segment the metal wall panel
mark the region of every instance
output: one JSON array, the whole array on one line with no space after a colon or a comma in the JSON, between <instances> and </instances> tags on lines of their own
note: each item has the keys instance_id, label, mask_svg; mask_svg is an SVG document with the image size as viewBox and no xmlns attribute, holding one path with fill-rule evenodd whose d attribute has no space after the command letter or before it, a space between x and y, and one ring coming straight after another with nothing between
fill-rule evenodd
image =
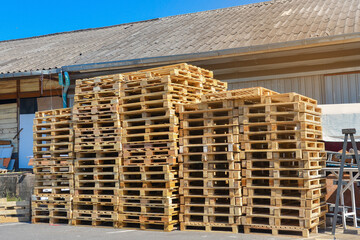
<instances>
[{"instance_id":1,"label":"metal wall panel","mask_svg":"<svg viewBox=\"0 0 360 240\"><path fill-rule=\"evenodd\" d=\"M329 75L325 77L326 100L326 104L354 103L360 103L360 73L348 73L350 74Z\"/></svg>"},{"instance_id":2,"label":"metal wall panel","mask_svg":"<svg viewBox=\"0 0 360 240\"><path fill-rule=\"evenodd\" d=\"M324 79L323 75L315 75L313 76L309 76L288 78L284 78L265 80L248 81L246 82L242 81L230 83L228 85L229 90L236 89L244 88L261 86L281 93L292 92L296 92L315 99L318 100L318 104L324 104L325 99L324 84Z\"/></svg>"}]
</instances>

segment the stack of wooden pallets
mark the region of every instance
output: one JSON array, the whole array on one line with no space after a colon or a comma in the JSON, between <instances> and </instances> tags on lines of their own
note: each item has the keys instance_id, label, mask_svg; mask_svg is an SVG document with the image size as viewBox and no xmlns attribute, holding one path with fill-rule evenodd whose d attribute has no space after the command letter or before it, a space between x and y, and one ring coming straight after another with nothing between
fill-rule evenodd
<instances>
[{"instance_id":1,"label":"stack of wooden pallets","mask_svg":"<svg viewBox=\"0 0 360 240\"><path fill-rule=\"evenodd\" d=\"M30 202L28 201L9 201L8 202L6 198L0 198L0 223L4 223L23 222L28 222L30 219Z\"/></svg>"},{"instance_id":2,"label":"stack of wooden pallets","mask_svg":"<svg viewBox=\"0 0 360 240\"><path fill-rule=\"evenodd\" d=\"M177 158L178 154L178 134L179 120L177 115L176 106L182 104L199 102L204 91L210 92L225 89L226 85L212 78L212 72L186 64L180 64L157 68L136 72L124 74L125 81L121 93L120 113L123 126L123 133L122 137L124 162L120 172L121 195L120 212L120 226L125 228L154 229L169 231L173 230L178 223L179 209L179 187L178 164Z\"/></svg>"},{"instance_id":3,"label":"stack of wooden pallets","mask_svg":"<svg viewBox=\"0 0 360 240\"><path fill-rule=\"evenodd\" d=\"M48 223L55 224L59 223L70 224L72 217L72 201L74 180L73 169L73 132L71 118L72 114L70 108L61 109L37 112L34 121L34 143L33 147L34 157L34 167L35 179L34 198L32 204L32 219L33 223Z\"/></svg>"},{"instance_id":4,"label":"stack of wooden pallets","mask_svg":"<svg viewBox=\"0 0 360 240\"><path fill-rule=\"evenodd\" d=\"M273 234L297 234L307 237L310 232L316 232L318 226L323 223L327 209L325 202L325 181L321 169L325 163L324 143L319 141L322 139L321 118L321 110L317 106L317 101L295 93L260 96L256 101L244 105L242 147L246 154L246 160L242 164L246 168L244 177L245 181L244 192L246 196L245 216L243 222L245 233L267 230Z\"/></svg>"},{"instance_id":5,"label":"stack of wooden pallets","mask_svg":"<svg viewBox=\"0 0 360 240\"><path fill-rule=\"evenodd\" d=\"M180 190L181 196L181 209L180 222L181 230L212 231L225 231L237 233L238 227L241 223L241 208L242 204L241 193L241 164L240 160L245 156L240 153L239 138L239 129L240 131L238 101L234 100L217 100L214 101L182 106L180 113L181 126L180 135L180 166L181 186Z\"/></svg>"},{"instance_id":6,"label":"stack of wooden pallets","mask_svg":"<svg viewBox=\"0 0 360 240\"><path fill-rule=\"evenodd\" d=\"M119 181L119 176L118 171L121 161L121 145L120 141L121 129L118 109L119 93L121 82L121 75L113 75L76 81L75 95L73 111L73 116L75 136L75 142L74 149L76 156L74 163L75 169L75 188L73 212L73 225L107 226L116 227L118 223Z\"/></svg>"},{"instance_id":7,"label":"stack of wooden pallets","mask_svg":"<svg viewBox=\"0 0 360 240\"><path fill-rule=\"evenodd\" d=\"M36 175L35 199L33 203L33 222L70 223L77 225L104 226L150 230L172 231L180 224L180 230L218 231L237 232L241 226L245 232L267 231L272 234L291 233L307 236L323 223L327 208L325 202L325 180L321 171L325 163L324 143L322 142L321 113L315 100L294 93L280 94L261 87L227 91L227 84L214 79L212 72L185 63L117 75L111 75L76 81L74 108L40 112L36 114L34 129L34 171Z\"/></svg>"},{"instance_id":8,"label":"stack of wooden pallets","mask_svg":"<svg viewBox=\"0 0 360 240\"><path fill-rule=\"evenodd\" d=\"M295 93L281 94L262 88L251 88L203 95L201 104L186 105L182 107L180 123L181 127L180 148L181 204L181 230L226 231L238 232L237 225L244 227L245 232L267 231L273 234L298 234L306 236L324 222L324 217L327 210L324 195L326 191L321 170L325 163L324 142L322 144L321 113L314 100ZM244 194L241 199L241 188ZM241 142L241 151L238 145ZM242 211L238 209L243 205Z\"/></svg>"}]
</instances>

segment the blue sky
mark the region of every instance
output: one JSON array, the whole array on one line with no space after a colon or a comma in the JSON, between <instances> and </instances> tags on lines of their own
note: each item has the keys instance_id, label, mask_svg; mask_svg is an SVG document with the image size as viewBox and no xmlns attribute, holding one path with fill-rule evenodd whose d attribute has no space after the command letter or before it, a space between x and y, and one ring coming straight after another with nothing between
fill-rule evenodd
<instances>
[{"instance_id":1,"label":"blue sky","mask_svg":"<svg viewBox=\"0 0 360 240\"><path fill-rule=\"evenodd\" d=\"M265 0L167 0L103 0L97 1L85 0L63 0L59 1L47 0L37 0L33 1L27 0L13 0L11 1L2 1L1 6L2 10L0 16L0 41L41 35L59 32L69 31L81 29L107 26L168 16L234 6L260 2Z\"/></svg>"}]
</instances>

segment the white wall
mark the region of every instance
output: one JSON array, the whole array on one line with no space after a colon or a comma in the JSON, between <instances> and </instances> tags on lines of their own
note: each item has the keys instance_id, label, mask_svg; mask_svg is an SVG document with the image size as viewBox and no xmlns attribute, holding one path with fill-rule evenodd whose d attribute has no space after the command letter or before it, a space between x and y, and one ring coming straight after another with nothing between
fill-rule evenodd
<instances>
[{"instance_id":1,"label":"white wall","mask_svg":"<svg viewBox=\"0 0 360 240\"><path fill-rule=\"evenodd\" d=\"M19 168L31 168L31 166L28 166L29 159L28 156L32 156L33 154L33 121L35 117L35 114L21 114L20 117L20 129L23 128L23 129L20 134L20 138L19 145L20 143L19 154Z\"/></svg>"}]
</instances>

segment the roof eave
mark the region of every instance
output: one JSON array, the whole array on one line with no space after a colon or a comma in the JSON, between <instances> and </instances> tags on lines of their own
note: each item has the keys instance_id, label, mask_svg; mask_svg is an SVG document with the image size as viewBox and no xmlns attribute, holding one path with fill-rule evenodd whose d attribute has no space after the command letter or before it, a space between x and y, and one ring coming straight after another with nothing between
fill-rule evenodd
<instances>
[{"instance_id":1,"label":"roof eave","mask_svg":"<svg viewBox=\"0 0 360 240\"><path fill-rule=\"evenodd\" d=\"M45 75L56 74L60 72L62 70L59 68L52 68L54 69L42 70L38 70L22 72L5 73L1 73L0 75L0 79L10 78L27 77Z\"/></svg>"},{"instance_id":2,"label":"roof eave","mask_svg":"<svg viewBox=\"0 0 360 240\"><path fill-rule=\"evenodd\" d=\"M339 44L343 43L360 42L360 32L354 33L306 39L293 41L276 43L252 46L228 49L204 52L185 54L165 56L145 58L106 62L93 63L76 65L70 65L55 69L30 71L26 72L22 72L6 73L0 74L0 79L5 78L26 77L31 76L53 74L61 71L76 72L81 72L94 71L108 69L117 69L133 67L142 67L165 64L170 64L185 61L198 61L206 59L211 59L229 57L254 54L290 50L305 48Z\"/></svg>"},{"instance_id":3,"label":"roof eave","mask_svg":"<svg viewBox=\"0 0 360 240\"><path fill-rule=\"evenodd\" d=\"M339 44L343 43L360 42L360 31L359 33L355 33L307 39L285 42L252 46L228 49L203 52L186 54L165 56L146 58L125 60L108 62L92 63L88 64L72 65L62 67L63 71L75 72L84 71L91 71L105 69L110 69L134 67L157 65L170 63L168 64L184 61L197 61L206 59L210 59L245 55L252 54L289 50L304 48Z\"/></svg>"}]
</instances>

